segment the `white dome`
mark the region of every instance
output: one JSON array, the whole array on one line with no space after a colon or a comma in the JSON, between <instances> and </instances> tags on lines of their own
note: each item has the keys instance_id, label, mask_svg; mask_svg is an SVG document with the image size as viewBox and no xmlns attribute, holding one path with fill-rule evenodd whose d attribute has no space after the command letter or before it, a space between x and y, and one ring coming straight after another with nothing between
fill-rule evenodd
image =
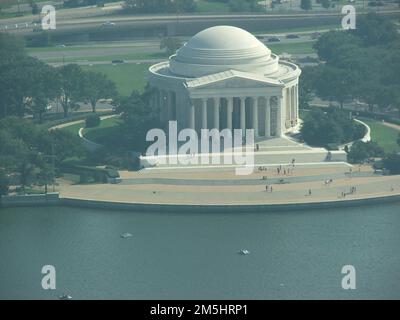
<instances>
[{"instance_id":1,"label":"white dome","mask_svg":"<svg viewBox=\"0 0 400 320\"><path fill-rule=\"evenodd\" d=\"M178 50L176 54L170 58L170 68L173 73L180 75L191 77L196 77L216 72L224 71L232 69L263 74L270 73L276 71L278 67L278 60L277 56L271 54L271 52L266 46L250 33L240 28L229 26L216 26L204 30L200 32L193 37Z\"/></svg>"},{"instance_id":2,"label":"white dome","mask_svg":"<svg viewBox=\"0 0 400 320\"><path fill-rule=\"evenodd\" d=\"M204 49L215 50L241 50L245 49L260 50L267 54L270 52L259 40L250 33L242 29L231 26L213 26L198 33L190 39L185 48L197 49L204 50ZM184 52L185 47L181 48Z\"/></svg>"}]
</instances>

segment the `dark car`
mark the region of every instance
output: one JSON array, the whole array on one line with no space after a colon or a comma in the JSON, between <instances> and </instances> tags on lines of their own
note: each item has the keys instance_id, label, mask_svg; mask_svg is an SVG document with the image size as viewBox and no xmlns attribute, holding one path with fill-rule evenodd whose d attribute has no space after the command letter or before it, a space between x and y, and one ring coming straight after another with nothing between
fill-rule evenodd
<instances>
[{"instance_id":1,"label":"dark car","mask_svg":"<svg viewBox=\"0 0 400 320\"><path fill-rule=\"evenodd\" d=\"M120 59L119 59L112 60L112 63L115 64L119 64L124 63L124 60Z\"/></svg>"},{"instance_id":2,"label":"dark car","mask_svg":"<svg viewBox=\"0 0 400 320\"><path fill-rule=\"evenodd\" d=\"M269 37L267 41L270 42L280 42L280 39L277 37L271 37L270 39Z\"/></svg>"},{"instance_id":3,"label":"dark car","mask_svg":"<svg viewBox=\"0 0 400 320\"><path fill-rule=\"evenodd\" d=\"M290 39L297 39L301 37L295 34L289 34L285 36L287 37L285 38Z\"/></svg>"}]
</instances>

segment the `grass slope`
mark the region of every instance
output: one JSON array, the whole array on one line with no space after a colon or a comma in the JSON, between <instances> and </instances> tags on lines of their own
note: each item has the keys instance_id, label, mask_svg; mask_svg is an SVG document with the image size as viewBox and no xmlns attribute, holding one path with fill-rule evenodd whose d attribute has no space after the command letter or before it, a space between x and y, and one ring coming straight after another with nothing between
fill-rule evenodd
<instances>
[{"instance_id":1,"label":"grass slope","mask_svg":"<svg viewBox=\"0 0 400 320\"><path fill-rule=\"evenodd\" d=\"M366 120L362 120L371 127L371 139L379 144L384 149L386 153L396 152L400 152L400 147L397 143L397 138L400 131L386 126L380 122L371 120Z\"/></svg>"},{"instance_id":2,"label":"grass slope","mask_svg":"<svg viewBox=\"0 0 400 320\"><path fill-rule=\"evenodd\" d=\"M141 64L130 64L108 65L103 65L83 66L84 69L103 73L110 79L115 82L118 90L121 95L128 96L135 90L143 92L147 82L147 74L150 64L143 63Z\"/></svg>"}]
</instances>

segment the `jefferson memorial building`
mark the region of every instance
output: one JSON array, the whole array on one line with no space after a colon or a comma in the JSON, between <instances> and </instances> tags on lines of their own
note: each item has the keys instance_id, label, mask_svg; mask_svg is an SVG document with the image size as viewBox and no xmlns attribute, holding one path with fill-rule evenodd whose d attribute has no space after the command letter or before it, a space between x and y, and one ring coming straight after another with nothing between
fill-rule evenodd
<instances>
[{"instance_id":1,"label":"jefferson memorial building","mask_svg":"<svg viewBox=\"0 0 400 320\"><path fill-rule=\"evenodd\" d=\"M149 70L149 83L154 92L152 102L159 108L161 121L166 122L176 120L178 124L178 129L191 128L198 132L202 129L254 129L256 137L280 137L286 132L291 131L298 123L299 116L298 105L298 81L301 71L297 65L284 61L279 61L279 57L249 32L239 28L230 26L216 26L203 30L194 36L166 61L151 66Z\"/></svg>"}]
</instances>

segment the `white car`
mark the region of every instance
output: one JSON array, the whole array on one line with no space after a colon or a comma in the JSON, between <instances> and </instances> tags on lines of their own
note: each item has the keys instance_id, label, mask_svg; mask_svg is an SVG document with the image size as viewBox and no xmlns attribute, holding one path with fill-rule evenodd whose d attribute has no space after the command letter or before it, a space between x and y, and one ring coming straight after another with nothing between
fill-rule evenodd
<instances>
[{"instance_id":1,"label":"white car","mask_svg":"<svg viewBox=\"0 0 400 320\"><path fill-rule=\"evenodd\" d=\"M108 21L103 23L102 22L102 26L115 26L115 23L113 22Z\"/></svg>"}]
</instances>

